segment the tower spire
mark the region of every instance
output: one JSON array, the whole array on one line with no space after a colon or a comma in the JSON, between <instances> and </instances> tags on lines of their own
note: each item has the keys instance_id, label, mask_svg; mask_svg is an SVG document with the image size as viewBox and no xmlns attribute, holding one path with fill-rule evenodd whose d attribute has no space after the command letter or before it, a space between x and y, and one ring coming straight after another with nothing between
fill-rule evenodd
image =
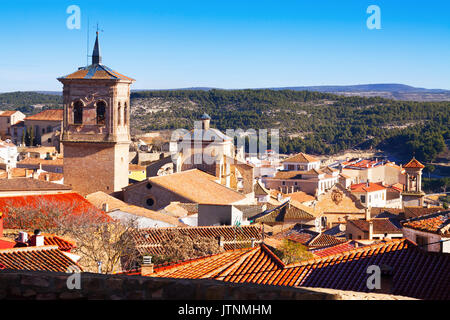
<instances>
[{"instance_id":1,"label":"tower spire","mask_svg":"<svg viewBox=\"0 0 450 320\"><path fill-rule=\"evenodd\" d=\"M98 25L97 27L96 36L96 40L94 46L92 57L92 64L100 64L102 60L101 58L100 51L98 36L99 34L98 29Z\"/></svg>"}]
</instances>

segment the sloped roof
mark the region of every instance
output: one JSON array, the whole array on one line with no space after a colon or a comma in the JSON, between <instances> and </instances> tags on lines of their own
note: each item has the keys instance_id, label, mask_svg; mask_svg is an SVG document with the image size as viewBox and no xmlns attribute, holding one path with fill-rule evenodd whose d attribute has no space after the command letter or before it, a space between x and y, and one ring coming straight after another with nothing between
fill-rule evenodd
<instances>
[{"instance_id":1,"label":"sloped roof","mask_svg":"<svg viewBox=\"0 0 450 320\"><path fill-rule=\"evenodd\" d=\"M63 121L63 114L64 110L62 109L47 109L37 114L26 117L24 120L32 120L51 121Z\"/></svg>"},{"instance_id":2,"label":"sloped roof","mask_svg":"<svg viewBox=\"0 0 450 320\"><path fill-rule=\"evenodd\" d=\"M404 207L404 215L406 219L414 218L415 217L419 217L433 213L434 213L446 210L442 207L417 207L411 206L413 207Z\"/></svg>"},{"instance_id":3,"label":"sloped roof","mask_svg":"<svg viewBox=\"0 0 450 320\"><path fill-rule=\"evenodd\" d=\"M402 233L401 229L396 226L389 218L376 218L371 220L370 221L370 222L366 220L348 220L347 222L352 224L362 231L365 232L369 232L369 225L371 221L373 224L373 232L376 233Z\"/></svg>"},{"instance_id":4,"label":"sloped roof","mask_svg":"<svg viewBox=\"0 0 450 320\"><path fill-rule=\"evenodd\" d=\"M25 226L14 225L8 218L8 210L12 207L39 207L43 208L55 206L59 206L61 208L66 208L72 210L66 213L75 216L92 212L92 217L104 221L109 221L111 220L103 211L99 210L79 194L70 192L70 193L47 194L41 195L14 196L10 197L0 197L0 211L5 213L4 224L5 228L14 229L18 229L25 228ZM30 222L29 230L34 228L33 222L31 220Z\"/></svg>"},{"instance_id":5,"label":"sloped roof","mask_svg":"<svg viewBox=\"0 0 450 320\"><path fill-rule=\"evenodd\" d=\"M425 168L425 166L413 157L407 164L402 167L404 168Z\"/></svg>"},{"instance_id":6,"label":"sloped roof","mask_svg":"<svg viewBox=\"0 0 450 320\"><path fill-rule=\"evenodd\" d=\"M283 162L306 163L315 162L321 161L320 160L312 156L301 152L301 153L295 155L284 160Z\"/></svg>"},{"instance_id":7,"label":"sloped roof","mask_svg":"<svg viewBox=\"0 0 450 320\"><path fill-rule=\"evenodd\" d=\"M109 210L109 211L121 208L121 207L128 206L128 204L127 203L116 198L103 192L104 191L98 191L93 193L86 195L86 199L100 210L103 210L103 204L108 204Z\"/></svg>"},{"instance_id":8,"label":"sloped roof","mask_svg":"<svg viewBox=\"0 0 450 320\"><path fill-rule=\"evenodd\" d=\"M57 79L65 80L66 79L70 80L74 79L78 80L82 79L84 80L88 79L97 80L117 80L136 81L131 78L117 72L106 66L102 64L92 64L85 67L81 67L76 71L70 74L63 76Z\"/></svg>"},{"instance_id":9,"label":"sloped roof","mask_svg":"<svg viewBox=\"0 0 450 320\"><path fill-rule=\"evenodd\" d=\"M272 209L267 210L250 218L255 221L253 222L275 224L279 223L298 221L311 220L316 218L311 208L305 206L297 202L293 201L287 201Z\"/></svg>"},{"instance_id":10,"label":"sloped roof","mask_svg":"<svg viewBox=\"0 0 450 320\"><path fill-rule=\"evenodd\" d=\"M417 230L438 234L444 236L450 236L450 211L446 210L448 211L434 213L414 218L408 219L401 224L405 227Z\"/></svg>"},{"instance_id":11,"label":"sloped roof","mask_svg":"<svg viewBox=\"0 0 450 320\"><path fill-rule=\"evenodd\" d=\"M246 199L245 196L240 193L215 182L216 177L197 169L192 169L167 175L152 177L140 182L125 188L132 188L137 185L141 184L145 184L149 182L153 184L168 190L186 199L195 203L208 204L231 204Z\"/></svg>"},{"instance_id":12,"label":"sloped roof","mask_svg":"<svg viewBox=\"0 0 450 320\"><path fill-rule=\"evenodd\" d=\"M45 159L35 158L28 157L16 163L19 165L38 165L43 164L41 165L46 165L63 166L64 160L62 159L49 160Z\"/></svg>"},{"instance_id":13,"label":"sloped roof","mask_svg":"<svg viewBox=\"0 0 450 320\"><path fill-rule=\"evenodd\" d=\"M361 183L359 184L354 184L350 186L352 192L371 192L384 190L387 188L378 183Z\"/></svg>"},{"instance_id":14,"label":"sloped roof","mask_svg":"<svg viewBox=\"0 0 450 320\"><path fill-rule=\"evenodd\" d=\"M293 228L280 233L275 236L278 239L285 239L300 243L310 248L315 248L326 247L343 243L345 240L324 233L320 233L309 229L305 229L300 225L296 224Z\"/></svg>"},{"instance_id":15,"label":"sloped roof","mask_svg":"<svg viewBox=\"0 0 450 320\"><path fill-rule=\"evenodd\" d=\"M20 178L4 179L0 179L0 191L38 191L61 191L59 190L69 191L73 189L68 186L61 184L54 183L47 181L43 181L38 179L19 177Z\"/></svg>"},{"instance_id":16,"label":"sloped roof","mask_svg":"<svg viewBox=\"0 0 450 320\"><path fill-rule=\"evenodd\" d=\"M4 111L0 111L0 117L9 117L20 111L16 110L8 110Z\"/></svg>"},{"instance_id":17,"label":"sloped roof","mask_svg":"<svg viewBox=\"0 0 450 320\"><path fill-rule=\"evenodd\" d=\"M410 241L405 239L382 241L376 244L358 248L322 258L313 259L290 265L285 265L263 244L255 248L229 251L212 256L205 257L181 264L176 264L161 268L156 267L153 276L160 277L195 278L206 278L238 283L254 283L272 285L325 288L363 292L371 292L367 285L368 274L366 269L372 265L391 268L389 272L392 276L391 294L423 299L450 300L450 292L448 288L448 274L450 274L450 255L425 252L418 249L416 245Z\"/></svg>"},{"instance_id":18,"label":"sloped roof","mask_svg":"<svg viewBox=\"0 0 450 320\"><path fill-rule=\"evenodd\" d=\"M187 227L165 228L154 228L134 230L132 233L138 251L144 254L152 253L155 254L161 254L164 250L160 244L164 241L170 239L178 232L189 237L198 237L217 239L221 236L223 239L224 249L231 249L240 245L249 246L253 238L256 244L262 241L262 231L260 227L254 226L243 226L239 227L231 226L202 226L200 227Z\"/></svg>"},{"instance_id":19,"label":"sloped roof","mask_svg":"<svg viewBox=\"0 0 450 320\"><path fill-rule=\"evenodd\" d=\"M299 202L299 203L311 201L315 200L315 197L308 194L302 191L296 191L298 192L290 193L285 195L286 197L290 197L292 201L293 200Z\"/></svg>"},{"instance_id":20,"label":"sloped roof","mask_svg":"<svg viewBox=\"0 0 450 320\"><path fill-rule=\"evenodd\" d=\"M325 257L342 253L347 251L352 250L356 247L355 246L352 242L353 241L345 241L345 242L329 246L317 248L318 249L312 249L311 252L315 255L320 257L321 258Z\"/></svg>"},{"instance_id":21,"label":"sloped roof","mask_svg":"<svg viewBox=\"0 0 450 320\"><path fill-rule=\"evenodd\" d=\"M77 266L81 271L81 267L67 256L56 246L40 246L38 247L34 246L32 247L26 247L0 250L0 270L21 270L42 271L65 272L72 266Z\"/></svg>"},{"instance_id":22,"label":"sloped roof","mask_svg":"<svg viewBox=\"0 0 450 320\"><path fill-rule=\"evenodd\" d=\"M263 196L270 195L270 190L266 189L265 187L259 179L255 184L254 187L254 192L255 196Z\"/></svg>"}]
</instances>

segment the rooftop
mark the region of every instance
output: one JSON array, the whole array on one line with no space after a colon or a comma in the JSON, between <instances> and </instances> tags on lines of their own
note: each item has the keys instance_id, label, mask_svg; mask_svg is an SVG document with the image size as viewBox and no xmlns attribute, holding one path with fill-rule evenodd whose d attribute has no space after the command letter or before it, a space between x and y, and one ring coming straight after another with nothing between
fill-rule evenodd
<instances>
[{"instance_id":1,"label":"rooftop","mask_svg":"<svg viewBox=\"0 0 450 320\"><path fill-rule=\"evenodd\" d=\"M450 234L450 211L449 210L441 212L433 213L418 217L412 218L407 220L402 223L403 227L405 227L421 231L433 233L448 237Z\"/></svg>"},{"instance_id":2,"label":"rooftop","mask_svg":"<svg viewBox=\"0 0 450 320\"><path fill-rule=\"evenodd\" d=\"M401 228L397 227L389 218L376 218L374 219L369 220L371 221L363 220L348 220L347 222L352 224L362 231L365 232L369 232L369 226L370 222L373 223L373 232L378 234L391 233L395 233L402 234Z\"/></svg>"},{"instance_id":3,"label":"rooftop","mask_svg":"<svg viewBox=\"0 0 450 320\"><path fill-rule=\"evenodd\" d=\"M0 250L0 270L23 270L42 271L65 272L71 267L76 266L81 269L77 263L72 260L60 250L59 251L58 246L40 246L38 247L34 246L32 247L28 247L8 249L4 249Z\"/></svg>"},{"instance_id":4,"label":"rooftop","mask_svg":"<svg viewBox=\"0 0 450 320\"><path fill-rule=\"evenodd\" d=\"M350 186L352 192L358 192L362 193L367 192L373 192L377 191L386 190L386 187L385 187L378 183L361 183L359 184L354 184Z\"/></svg>"},{"instance_id":5,"label":"rooftop","mask_svg":"<svg viewBox=\"0 0 450 320\"><path fill-rule=\"evenodd\" d=\"M168 190L186 199L195 203L208 204L232 204L246 199L245 196L214 181L218 178L197 169L193 169L167 175L152 177L140 182L125 188L132 188L137 185L144 184L149 182L153 184Z\"/></svg>"},{"instance_id":6,"label":"rooftop","mask_svg":"<svg viewBox=\"0 0 450 320\"><path fill-rule=\"evenodd\" d=\"M425 168L425 166L413 157L407 164L402 167L404 168Z\"/></svg>"},{"instance_id":7,"label":"rooftop","mask_svg":"<svg viewBox=\"0 0 450 320\"><path fill-rule=\"evenodd\" d=\"M45 121L63 121L63 109L47 109L37 114L26 117L24 120L31 120L36 121L34 120Z\"/></svg>"},{"instance_id":8,"label":"rooftop","mask_svg":"<svg viewBox=\"0 0 450 320\"><path fill-rule=\"evenodd\" d=\"M283 162L303 163L308 163L321 161L318 159L310 155L303 153L299 153L284 160Z\"/></svg>"},{"instance_id":9,"label":"rooftop","mask_svg":"<svg viewBox=\"0 0 450 320\"><path fill-rule=\"evenodd\" d=\"M0 192L13 191L69 191L73 189L68 186L47 181L40 180L31 178L19 177L20 178L4 179L0 179Z\"/></svg>"}]
</instances>

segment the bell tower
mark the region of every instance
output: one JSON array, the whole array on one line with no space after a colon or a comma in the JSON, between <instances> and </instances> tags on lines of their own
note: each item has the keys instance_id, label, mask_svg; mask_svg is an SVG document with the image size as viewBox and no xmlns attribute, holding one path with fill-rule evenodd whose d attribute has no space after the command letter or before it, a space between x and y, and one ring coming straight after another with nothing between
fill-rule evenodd
<instances>
[{"instance_id":1,"label":"bell tower","mask_svg":"<svg viewBox=\"0 0 450 320\"><path fill-rule=\"evenodd\" d=\"M403 166L405 171L406 179L406 184L405 188L406 190L402 192L403 204L405 206L423 206L423 198L425 194L422 190L422 171L425 166L413 157L407 164Z\"/></svg>"},{"instance_id":2,"label":"bell tower","mask_svg":"<svg viewBox=\"0 0 450 320\"><path fill-rule=\"evenodd\" d=\"M83 195L98 191L102 191L109 194L119 191L128 184L128 160L130 140L130 86L135 80L125 76L103 65L100 50L98 32L97 33L92 58L92 64L85 67L80 67L77 71L57 79L63 84L63 96L64 110L62 139L64 159L64 182Z\"/></svg>"}]
</instances>

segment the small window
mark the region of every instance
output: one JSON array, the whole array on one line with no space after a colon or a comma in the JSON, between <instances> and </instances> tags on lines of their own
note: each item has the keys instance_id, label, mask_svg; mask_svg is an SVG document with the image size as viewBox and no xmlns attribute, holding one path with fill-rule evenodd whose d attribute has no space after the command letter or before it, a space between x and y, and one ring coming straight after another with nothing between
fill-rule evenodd
<instances>
[{"instance_id":1,"label":"small window","mask_svg":"<svg viewBox=\"0 0 450 320\"><path fill-rule=\"evenodd\" d=\"M364 203L366 202L366 198L365 195L361 195L361 202Z\"/></svg>"},{"instance_id":2,"label":"small window","mask_svg":"<svg viewBox=\"0 0 450 320\"><path fill-rule=\"evenodd\" d=\"M147 183L146 187L148 188L146 189L151 189L152 188L152 184L151 183Z\"/></svg>"},{"instance_id":3,"label":"small window","mask_svg":"<svg viewBox=\"0 0 450 320\"><path fill-rule=\"evenodd\" d=\"M80 101L76 101L78 102L75 102L73 110L73 118L74 124L82 124L83 120L83 103Z\"/></svg>"},{"instance_id":4,"label":"small window","mask_svg":"<svg viewBox=\"0 0 450 320\"><path fill-rule=\"evenodd\" d=\"M106 108L106 104L104 101L100 101L96 103L96 108L97 118L96 116L97 124L100 125L105 125L105 118Z\"/></svg>"},{"instance_id":5,"label":"small window","mask_svg":"<svg viewBox=\"0 0 450 320\"><path fill-rule=\"evenodd\" d=\"M153 206L155 202L154 199L150 198L149 197L146 201L146 203L149 207Z\"/></svg>"},{"instance_id":6,"label":"small window","mask_svg":"<svg viewBox=\"0 0 450 320\"><path fill-rule=\"evenodd\" d=\"M128 111L127 104L126 102L124 105L124 114L123 118L124 120L124 124L127 125L127 115Z\"/></svg>"}]
</instances>

